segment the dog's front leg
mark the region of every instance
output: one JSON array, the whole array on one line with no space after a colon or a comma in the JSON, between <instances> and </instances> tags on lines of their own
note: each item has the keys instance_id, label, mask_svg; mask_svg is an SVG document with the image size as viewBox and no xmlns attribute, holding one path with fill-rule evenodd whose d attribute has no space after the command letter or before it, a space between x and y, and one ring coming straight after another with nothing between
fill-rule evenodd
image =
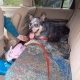
<instances>
[{"instance_id":1,"label":"dog's front leg","mask_svg":"<svg viewBox=\"0 0 80 80\"><path fill-rule=\"evenodd\" d=\"M25 43L24 45L26 46L33 43L41 44L36 40L30 40L30 41Z\"/></svg>"}]
</instances>

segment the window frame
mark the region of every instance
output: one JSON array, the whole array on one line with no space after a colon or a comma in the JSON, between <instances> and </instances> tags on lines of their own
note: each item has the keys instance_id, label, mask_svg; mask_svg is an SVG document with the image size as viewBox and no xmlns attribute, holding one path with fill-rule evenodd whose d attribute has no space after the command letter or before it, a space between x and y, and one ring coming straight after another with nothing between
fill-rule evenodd
<instances>
[{"instance_id":1,"label":"window frame","mask_svg":"<svg viewBox=\"0 0 80 80\"><path fill-rule=\"evenodd\" d=\"M72 3L70 7L68 8L67 6L66 9L74 9L75 7L75 0L72 0ZM36 4L35 0L34 1L36 7L45 7L54 8L55 10L55 7L43 6L44 5L40 6L41 5L37 6L36 5ZM61 6L59 8L63 9L64 7L65 9L64 4L65 0L62 0ZM56 8L57 8L57 7L56 6Z\"/></svg>"}]
</instances>

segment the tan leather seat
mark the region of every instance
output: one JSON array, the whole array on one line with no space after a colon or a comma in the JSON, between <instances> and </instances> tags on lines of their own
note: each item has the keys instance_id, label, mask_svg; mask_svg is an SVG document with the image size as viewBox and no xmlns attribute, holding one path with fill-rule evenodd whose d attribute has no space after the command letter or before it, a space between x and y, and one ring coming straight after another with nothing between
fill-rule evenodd
<instances>
[{"instance_id":1,"label":"tan leather seat","mask_svg":"<svg viewBox=\"0 0 80 80\"><path fill-rule=\"evenodd\" d=\"M0 49L2 45L4 48L5 45L3 40L4 36L4 23L3 12L1 8L0 9Z\"/></svg>"},{"instance_id":2,"label":"tan leather seat","mask_svg":"<svg viewBox=\"0 0 80 80\"><path fill-rule=\"evenodd\" d=\"M71 67L72 75L72 80L80 80L80 9L78 9L80 8L76 9L73 16L69 22L68 25L70 28L69 41L69 43L71 47L70 60ZM79 2L80 2L80 1L79 0Z\"/></svg>"},{"instance_id":3,"label":"tan leather seat","mask_svg":"<svg viewBox=\"0 0 80 80\"><path fill-rule=\"evenodd\" d=\"M57 9L45 7L38 7L36 11L36 14L35 14L38 18L40 16L42 12L45 12L47 14L47 18L50 19L58 19L69 20L69 19L71 16L73 12L73 10L61 9Z\"/></svg>"}]
</instances>

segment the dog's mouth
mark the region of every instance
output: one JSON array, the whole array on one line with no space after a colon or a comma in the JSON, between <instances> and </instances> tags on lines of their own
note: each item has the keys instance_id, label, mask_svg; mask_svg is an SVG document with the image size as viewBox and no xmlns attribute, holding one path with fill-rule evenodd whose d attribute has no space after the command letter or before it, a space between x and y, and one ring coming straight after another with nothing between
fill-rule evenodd
<instances>
[{"instance_id":1,"label":"dog's mouth","mask_svg":"<svg viewBox=\"0 0 80 80\"><path fill-rule=\"evenodd\" d=\"M39 30L39 28L37 29L32 28L31 30L30 28L30 32L32 32L36 34Z\"/></svg>"},{"instance_id":2,"label":"dog's mouth","mask_svg":"<svg viewBox=\"0 0 80 80\"><path fill-rule=\"evenodd\" d=\"M36 33L40 30L38 28L34 33Z\"/></svg>"}]
</instances>

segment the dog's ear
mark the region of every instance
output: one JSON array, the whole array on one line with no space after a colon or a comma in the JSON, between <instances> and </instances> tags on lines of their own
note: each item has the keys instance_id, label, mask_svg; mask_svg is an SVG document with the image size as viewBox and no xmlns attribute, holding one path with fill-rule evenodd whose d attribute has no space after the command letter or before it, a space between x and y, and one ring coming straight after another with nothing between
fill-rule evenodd
<instances>
[{"instance_id":1,"label":"dog's ear","mask_svg":"<svg viewBox=\"0 0 80 80\"><path fill-rule=\"evenodd\" d=\"M33 15L31 14L29 14L29 20L32 20L33 19Z\"/></svg>"},{"instance_id":2,"label":"dog's ear","mask_svg":"<svg viewBox=\"0 0 80 80\"><path fill-rule=\"evenodd\" d=\"M46 17L46 13L42 12L44 13L41 13L40 19L42 20L40 21L45 21Z\"/></svg>"}]
</instances>

